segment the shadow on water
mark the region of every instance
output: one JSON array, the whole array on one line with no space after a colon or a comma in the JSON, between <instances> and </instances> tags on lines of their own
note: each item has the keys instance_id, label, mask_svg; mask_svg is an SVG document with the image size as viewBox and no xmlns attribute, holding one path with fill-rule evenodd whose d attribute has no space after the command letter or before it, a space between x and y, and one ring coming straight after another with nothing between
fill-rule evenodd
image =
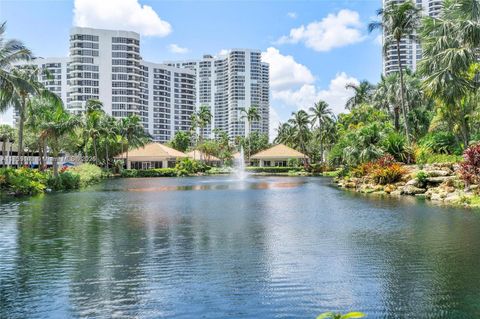
<instances>
[{"instance_id":1,"label":"shadow on water","mask_svg":"<svg viewBox=\"0 0 480 319\"><path fill-rule=\"evenodd\" d=\"M311 318L325 310L362 310L372 318L478 318L480 312L480 215L465 210L440 208L418 202L358 195L332 188L328 179L301 177L273 177L251 178L241 182L224 177L199 178L121 179L108 181L80 192L58 193L36 198L14 199L0 205L0 318L137 317L174 318Z\"/></svg>"}]
</instances>

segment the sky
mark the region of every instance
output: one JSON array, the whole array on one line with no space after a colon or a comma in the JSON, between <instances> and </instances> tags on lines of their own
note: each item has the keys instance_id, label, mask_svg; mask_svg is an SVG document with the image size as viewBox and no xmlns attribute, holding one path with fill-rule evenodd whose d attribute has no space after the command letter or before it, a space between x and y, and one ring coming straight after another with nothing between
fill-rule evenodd
<instances>
[{"instance_id":1,"label":"sky","mask_svg":"<svg viewBox=\"0 0 480 319\"><path fill-rule=\"evenodd\" d=\"M279 122L287 121L293 111L307 109L320 99L325 100L337 114L344 111L344 103L352 93L344 88L346 84L366 80L377 82L381 73L381 47L378 33L368 34L367 26L375 17L376 10L381 7L381 0L320 0L312 1L284 0L202 1L172 0L166 1L129 0L0 0L0 21L7 21L7 38L21 39L39 57L68 56L69 29L73 26L93 27L136 31L141 34L141 54L143 59L154 62L199 58L204 54L219 55L222 51L234 48L246 48L262 50L262 59L270 64L271 108L271 138ZM9 115L0 114L0 122L7 122Z\"/></svg>"}]
</instances>

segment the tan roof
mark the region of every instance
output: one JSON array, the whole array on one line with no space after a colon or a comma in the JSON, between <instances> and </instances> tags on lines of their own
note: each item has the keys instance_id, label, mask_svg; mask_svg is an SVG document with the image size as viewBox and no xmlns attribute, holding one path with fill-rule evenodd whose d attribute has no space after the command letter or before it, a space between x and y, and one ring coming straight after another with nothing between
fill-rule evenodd
<instances>
[{"instance_id":1,"label":"tan roof","mask_svg":"<svg viewBox=\"0 0 480 319\"><path fill-rule=\"evenodd\" d=\"M306 158L306 156L300 152L297 151L283 144L278 144L268 149L261 151L257 153L250 158L255 159L279 159L300 158Z\"/></svg>"},{"instance_id":2,"label":"tan roof","mask_svg":"<svg viewBox=\"0 0 480 319\"><path fill-rule=\"evenodd\" d=\"M208 155L198 150L194 150L187 153L185 154L190 158L191 158L195 160L201 160L213 162L214 161L220 161L220 159L212 155Z\"/></svg>"},{"instance_id":3,"label":"tan roof","mask_svg":"<svg viewBox=\"0 0 480 319\"><path fill-rule=\"evenodd\" d=\"M128 155L129 159L139 157L144 157L165 159L170 158L182 158L187 157L187 155L179 151L159 143L152 142L142 147L136 148L138 149L129 150ZM123 153L115 157L120 158L125 158L127 153Z\"/></svg>"}]
</instances>

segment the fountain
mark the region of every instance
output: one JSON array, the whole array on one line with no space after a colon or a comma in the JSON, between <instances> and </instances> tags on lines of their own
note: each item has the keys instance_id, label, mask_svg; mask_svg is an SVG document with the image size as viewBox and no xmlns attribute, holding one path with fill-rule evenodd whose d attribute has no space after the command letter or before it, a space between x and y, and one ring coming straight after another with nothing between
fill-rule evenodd
<instances>
[{"instance_id":1,"label":"fountain","mask_svg":"<svg viewBox=\"0 0 480 319\"><path fill-rule=\"evenodd\" d=\"M235 159L235 161L234 172L238 180L245 180L248 176L248 174L245 169L245 163L244 150L242 145L240 149L240 154L239 158Z\"/></svg>"}]
</instances>

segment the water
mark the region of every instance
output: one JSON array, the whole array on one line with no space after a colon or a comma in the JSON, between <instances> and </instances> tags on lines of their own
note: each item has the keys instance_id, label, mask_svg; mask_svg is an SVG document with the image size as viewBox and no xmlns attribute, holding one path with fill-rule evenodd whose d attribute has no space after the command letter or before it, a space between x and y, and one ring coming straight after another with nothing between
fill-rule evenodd
<instances>
[{"instance_id":1,"label":"water","mask_svg":"<svg viewBox=\"0 0 480 319\"><path fill-rule=\"evenodd\" d=\"M62 193L0 203L0 318L312 318L326 310L354 310L367 312L369 318L480 318L480 213L435 207L413 201L381 200L340 191L330 186L328 179L300 177L250 178L242 182L226 177L204 178L111 180L81 192Z\"/></svg>"},{"instance_id":2,"label":"water","mask_svg":"<svg viewBox=\"0 0 480 319\"><path fill-rule=\"evenodd\" d=\"M240 149L240 154L239 158L235 160L235 162L234 173L237 179L242 181L246 179L248 177L248 173L246 171L245 166L245 162L244 149L242 145Z\"/></svg>"}]
</instances>

